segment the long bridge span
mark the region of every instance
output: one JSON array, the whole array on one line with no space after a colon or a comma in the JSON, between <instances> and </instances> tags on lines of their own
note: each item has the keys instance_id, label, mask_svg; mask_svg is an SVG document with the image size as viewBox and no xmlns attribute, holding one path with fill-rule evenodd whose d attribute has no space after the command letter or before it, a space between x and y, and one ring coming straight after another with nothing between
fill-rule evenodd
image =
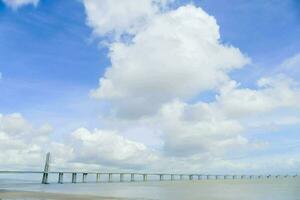
<instances>
[{"instance_id":1,"label":"long bridge span","mask_svg":"<svg viewBox=\"0 0 300 200\"><path fill-rule=\"evenodd\" d=\"M45 166L43 171L0 171L0 175L3 174L9 175L22 174L30 175L33 174L37 174L41 176L41 184L49 184L49 176L56 175L57 179L56 183L62 184L65 183L88 183L111 182L132 182L141 181L145 182L148 181L148 177L152 177L151 181L165 181L200 180L219 180L217 179L226 180L240 180L247 179L251 180L258 179L267 179L276 178L274 179L283 178L295 178L299 176L297 174L289 175L276 175L266 174L262 175L228 174L198 174L158 173L153 173L115 172L108 172L76 171L50 171L50 153L47 153L46 159ZM69 181L64 180L66 176L70 177Z\"/></svg>"}]
</instances>

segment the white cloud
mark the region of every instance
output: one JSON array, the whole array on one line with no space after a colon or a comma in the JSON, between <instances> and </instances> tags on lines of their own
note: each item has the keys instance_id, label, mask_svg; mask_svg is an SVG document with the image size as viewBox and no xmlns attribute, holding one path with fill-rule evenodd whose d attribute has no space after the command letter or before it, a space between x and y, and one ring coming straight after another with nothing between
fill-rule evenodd
<instances>
[{"instance_id":1,"label":"white cloud","mask_svg":"<svg viewBox=\"0 0 300 200\"><path fill-rule=\"evenodd\" d=\"M0 169L5 170L11 170L22 169L20 170L31 169L42 170L46 153L50 151L52 155L51 168L52 170L70 167L71 168L73 164L71 162L74 157L73 148L67 144L54 141L51 137L51 134L54 130L50 125L46 124L39 126L35 126L18 113L15 113L6 115L0 114Z\"/></svg>"},{"instance_id":2,"label":"white cloud","mask_svg":"<svg viewBox=\"0 0 300 200\"><path fill-rule=\"evenodd\" d=\"M116 133L112 131L98 130L97 129L92 132L84 128L80 128L72 133L71 136L72 145L74 149L75 157L75 161L84 163L97 164L119 166L125 167L130 167L134 168L143 166L144 167L157 159L157 156L143 144L129 140Z\"/></svg>"},{"instance_id":3,"label":"white cloud","mask_svg":"<svg viewBox=\"0 0 300 200\"><path fill-rule=\"evenodd\" d=\"M238 49L228 45L220 44L219 28L214 18L210 16L201 9L191 5L179 8L179 9L162 14L156 15L147 25L147 27L136 34L131 43L127 44L120 42L116 42L111 45L110 54L112 65L100 80L100 87L91 93L92 97L111 101L114 105L116 114L123 115L127 117L138 117L149 114L153 114L159 109L161 105L175 99L179 99L186 100L206 90L211 90L216 88L225 82L229 79L227 73L231 71L242 67L249 62L249 59L242 54Z\"/></svg>"},{"instance_id":4,"label":"white cloud","mask_svg":"<svg viewBox=\"0 0 300 200\"><path fill-rule=\"evenodd\" d=\"M196 154L211 153L216 155L225 153L225 150L232 149L245 145L248 145L248 140L241 135L243 132L243 127L238 120L227 119L219 114L218 112L210 112L213 110L207 104L201 103L194 105L190 105L180 102L174 102L164 106L161 112L161 121L163 129L165 133L165 145L164 147L167 154L181 156L190 156Z\"/></svg>"},{"instance_id":5,"label":"white cloud","mask_svg":"<svg viewBox=\"0 0 300 200\"><path fill-rule=\"evenodd\" d=\"M50 151L53 158L51 162L52 170L57 169L68 169L84 167L92 169L99 169L99 166L104 166L128 168L137 168L148 165L158 159L157 155L143 144L129 140L112 131L98 130L91 132L83 127L76 130L62 142L57 142L52 139L50 135L53 131L52 127L47 124L39 127L35 127L29 122L19 113L5 115L0 115L0 165L0 169L35 169L42 170L45 154Z\"/></svg>"},{"instance_id":6,"label":"white cloud","mask_svg":"<svg viewBox=\"0 0 300 200\"><path fill-rule=\"evenodd\" d=\"M39 2L39 0L2 0L5 4L15 10L23 6L31 4L35 6L37 6L37 5Z\"/></svg>"},{"instance_id":7,"label":"white cloud","mask_svg":"<svg viewBox=\"0 0 300 200\"><path fill-rule=\"evenodd\" d=\"M284 60L279 66L276 70L277 71L283 72L292 76L294 76L298 77L300 73L300 53L298 53L291 57Z\"/></svg>"},{"instance_id":8,"label":"white cloud","mask_svg":"<svg viewBox=\"0 0 300 200\"><path fill-rule=\"evenodd\" d=\"M142 26L151 17L165 6L169 0L128 0L124 1L114 0L83 0L87 15L87 21L88 25L92 27L96 35L104 36L111 33L115 34L119 36L125 32L129 33L133 33Z\"/></svg>"},{"instance_id":9,"label":"white cloud","mask_svg":"<svg viewBox=\"0 0 300 200\"><path fill-rule=\"evenodd\" d=\"M283 126L289 124L299 124L299 118L285 113L282 109L287 109L300 110L300 89L299 85L290 79L282 75L271 78L263 78L258 81L259 89L239 88L236 82L232 81L222 86L215 100L209 103L205 103L200 101L194 104L190 104L181 102L176 102L165 104L161 111L161 117L158 121L163 124L162 128L165 134L165 149L168 153L182 155L184 156L189 155L208 152L215 153L225 152L236 148L249 147L253 148L260 147L257 143L249 142L244 135L248 130L254 127L262 127L270 129L270 127ZM274 113L279 110L282 112L274 120ZM265 118L262 120L262 114Z\"/></svg>"},{"instance_id":10,"label":"white cloud","mask_svg":"<svg viewBox=\"0 0 300 200\"><path fill-rule=\"evenodd\" d=\"M210 153L211 156L222 157L236 149L243 150L249 149L256 150L269 147L268 141L248 141L246 134L254 128L259 128L265 131L272 131L279 127L299 124L299 116L288 112L291 109L295 111L300 109L299 103L300 97L300 88L298 83L283 75L279 75L271 78L269 77L262 78L258 81L256 89L242 88L236 81L229 81L220 87L215 100L208 103L199 101L193 104L180 101L174 101L166 103L159 110L158 114L154 114L145 118L143 117L128 123L126 128L122 127L120 132L140 126L150 130L138 134L151 134L152 137L157 137L155 133L160 132L160 137L163 143L162 147L165 153L169 156L179 156L190 157L190 156ZM113 124L108 125L108 127L115 127L119 125L124 126L122 119L116 118Z\"/></svg>"},{"instance_id":11,"label":"white cloud","mask_svg":"<svg viewBox=\"0 0 300 200\"><path fill-rule=\"evenodd\" d=\"M276 109L293 107L295 108L300 107L298 102L300 101L300 89L299 85L290 78L282 75L277 75L279 76L262 78L258 82L258 89L239 88L239 83L238 85L234 80L225 85L220 88L220 93L217 97L217 106L225 111L230 117L248 116L252 114L264 113L272 111Z\"/></svg>"},{"instance_id":12,"label":"white cloud","mask_svg":"<svg viewBox=\"0 0 300 200\"><path fill-rule=\"evenodd\" d=\"M43 147L49 143L49 135L53 129L48 125L44 125L40 127L35 127L26 120L25 120L21 114L15 113L16 114L4 115L0 115L0 146L1 156L0 154L1 167L10 166L14 166L14 168L29 167L35 167L43 162L41 160L47 150Z\"/></svg>"}]
</instances>

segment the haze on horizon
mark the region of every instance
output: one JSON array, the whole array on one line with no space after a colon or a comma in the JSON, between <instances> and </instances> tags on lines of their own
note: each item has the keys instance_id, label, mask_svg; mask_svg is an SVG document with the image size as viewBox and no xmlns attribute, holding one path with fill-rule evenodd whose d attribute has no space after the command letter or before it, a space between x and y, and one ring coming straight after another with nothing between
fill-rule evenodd
<instances>
[{"instance_id":1,"label":"haze on horizon","mask_svg":"<svg viewBox=\"0 0 300 200\"><path fill-rule=\"evenodd\" d=\"M217 173L297 173L300 168L300 39L300 5L298 0L275 1L259 0L240 0L231 5L225 0L63 0L0 0L0 169L41 169L45 154L50 151L54 159L51 164L53 169L121 170Z\"/></svg>"}]
</instances>

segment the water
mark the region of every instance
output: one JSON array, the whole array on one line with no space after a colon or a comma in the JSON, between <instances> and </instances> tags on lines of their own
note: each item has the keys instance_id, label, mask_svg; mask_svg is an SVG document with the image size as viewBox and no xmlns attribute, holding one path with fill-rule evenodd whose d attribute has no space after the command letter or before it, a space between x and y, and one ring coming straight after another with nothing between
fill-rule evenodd
<instances>
[{"instance_id":1,"label":"water","mask_svg":"<svg viewBox=\"0 0 300 200\"><path fill-rule=\"evenodd\" d=\"M1 189L23 190L30 191L37 191L61 193L76 194L84 194L109 197L115 197L139 199L177 200L175 199L184 200L266 200L300 200L300 178L281 178L279 179L251 180L213 180L191 181L180 181L146 182L124 183L101 183L95 184L91 183L81 184L51 184L47 185L37 184L0 184Z\"/></svg>"}]
</instances>

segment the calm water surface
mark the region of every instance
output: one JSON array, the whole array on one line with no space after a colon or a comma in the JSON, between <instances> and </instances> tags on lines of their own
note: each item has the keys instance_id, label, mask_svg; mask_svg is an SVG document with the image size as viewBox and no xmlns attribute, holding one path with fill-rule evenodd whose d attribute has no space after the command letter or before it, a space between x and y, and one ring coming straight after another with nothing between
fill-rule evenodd
<instances>
[{"instance_id":1,"label":"calm water surface","mask_svg":"<svg viewBox=\"0 0 300 200\"><path fill-rule=\"evenodd\" d=\"M213 180L191 181L177 181L171 182L167 181L161 182L154 182L118 183L102 183L94 184L90 183L82 184L62 184L64 185L54 184L45 185L37 184L0 184L0 188L3 189L50 192L76 194L85 194L101 196L114 197L141 199L156 199L173 200L177 199L188 200L267 200L300 200L300 178L288 178L286 179L254 180Z\"/></svg>"}]
</instances>

